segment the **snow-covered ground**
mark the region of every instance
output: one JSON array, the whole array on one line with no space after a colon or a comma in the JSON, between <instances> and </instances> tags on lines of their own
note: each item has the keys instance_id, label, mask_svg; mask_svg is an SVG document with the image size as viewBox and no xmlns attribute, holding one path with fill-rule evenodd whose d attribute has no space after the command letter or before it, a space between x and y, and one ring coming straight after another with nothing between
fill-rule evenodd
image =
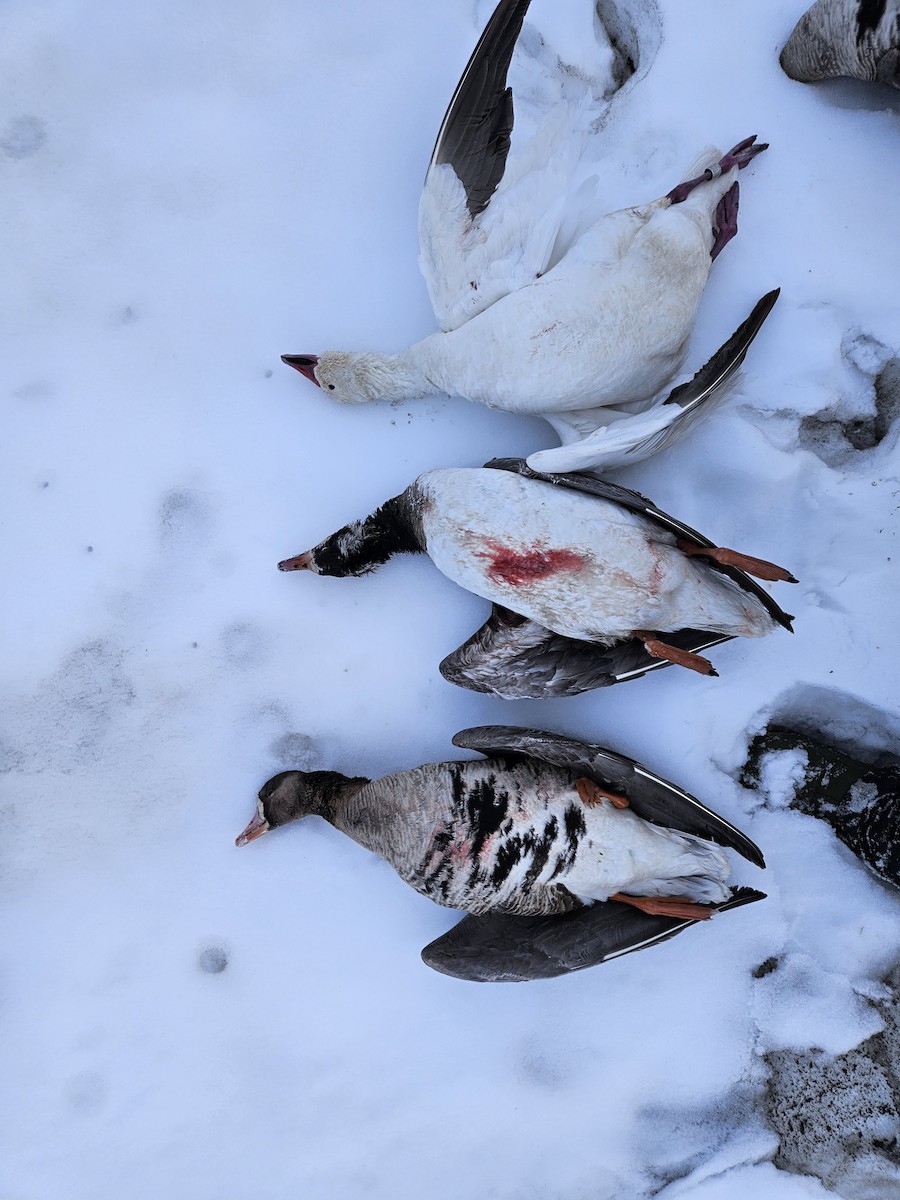
<instances>
[{"instance_id":1,"label":"snow-covered ground","mask_svg":"<svg viewBox=\"0 0 900 1200\"><path fill-rule=\"evenodd\" d=\"M491 2L162 0L151 6L7 0L0 13L4 520L2 894L6 933L0 992L4 1068L0 1194L3 1200L292 1200L296 1197L465 1200L733 1200L870 1195L866 1163L839 1193L772 1164L778 1148L768 1073L785 1055L842 1056L884 1027L885 980L900 959L899 902L819 823L742 789L735 781L750 737L773 714L812 713L859 743L880 747L897 738L897 427L891 423L900 346L900 101L866 85L801 86L782 76L776 58L806 0L726 7L707 0L629 0L658 49L647 73L616 98L595 148L610 208L668 191L701 147L759 133L772 146L742 177L741 233L716 263L696 329L692 365L701 363L773 285L783 296L752 350L742 392L674 449L616 477L721 542L790 566L802 583L775 587L797 630L713 650L719 680L675 670L568 701L507 703L452 688L436 665L483 620L487 605L455 588L425 560L400 559L358 582L278 574L274 565L402 489L419 471L547 446L547 426L455 400L341 410L278 361L280 353L348 347L396 350L433 328L416 261L416 205L435 130ZM388 867L318 821L234 849L262 781L282 766L320 766L373 775L451 756L455 730L483 722L533 724L597 740L638 758L712 804L763 846L767 872L735 860L736 879L770 896L644 954L555 981L514 986L465 984L428 971L418 950L458 919L409 890ZM530 24L584 67L592 50L591 0L533 0Z\"/></svg>"}]
</instances>

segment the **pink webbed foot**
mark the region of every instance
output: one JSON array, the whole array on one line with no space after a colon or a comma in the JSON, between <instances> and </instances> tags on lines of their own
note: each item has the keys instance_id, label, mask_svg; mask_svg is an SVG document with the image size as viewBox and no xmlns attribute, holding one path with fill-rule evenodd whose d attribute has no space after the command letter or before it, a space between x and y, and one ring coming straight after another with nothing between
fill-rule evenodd
<instances>
[{"instance_id":1,"label":"pink webbed foot","mask_svg":"<svg viewBox=\"0 0 900 1200\"><path fill-rule=\"evenodd\" d=\"M719 253L737 233L738 229L737 221L739 205L739 186L736 180L732 186L718 202L713 225L714 242L710 252L711 259L715 260Z\"/></svg>"},{"instance_id":2,"label":"pink webbed foot","mask_svg":"<svg viewBox=\"0 0 900 1200\"><path fill-rule=\"evenodd\" d=\"M790 571L766 560L755 558L724 547L700 547L681 539L676 539L676 547L689 557L706 557L722 565L733 566L754 577L768 581L782 581L796 584L798 581Z\"/></svg>"}]
</instances>

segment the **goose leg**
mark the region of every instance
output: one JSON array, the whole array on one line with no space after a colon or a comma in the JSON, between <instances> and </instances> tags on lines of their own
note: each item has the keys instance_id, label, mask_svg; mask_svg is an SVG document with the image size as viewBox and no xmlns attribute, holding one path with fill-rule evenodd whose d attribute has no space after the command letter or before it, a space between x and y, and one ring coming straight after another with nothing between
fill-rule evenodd
<instances>
[{"instance_id":1,"label":"goose leg","mask_svg":"<svg viewBox=\"0 0 900 1200\"><path fill-rule=\"evenodd\" d=\"M735 567L754 577L769 581L781 581L797 583L797 579L786 569L770 562L742 554L727 548L697 546L679 538L676 542L677 548L690 557L696 556L709 558L723 565Z\"/></svg>"},{"instance_id":2,"label":"goose leg","mask_svg":"<svg viewBox=\"0 0 900 1200\"><path fill-rule=\"evenodd\" d=\"M625 809L631 806L626 796L601 789L593 780L583 777L576 781L576 790L583 803L588 807L593 807L601 804L604 799L609 800L617 809Z\"/></svg>"},{"instance_id":3,"label":"goose leg","mask_svg":"<svg viewBox=\"0 0 900 1200\"><path fill-rule=\"evenodd\" d=\"M682 182L670 191L666 197L673 205L685 200L695 188L720 176L736 167L741 169L748 165L752 158L767 148L768 144L755 145L755 135L737 144L714 166L706 169L701 176L689 181Z\"/></svg>"},{"instance_id":4,"label":"goose leg","mask_svg":"<svg viewBox=\"0 0 900 1200\"><path fill-rule=\"evenodd\" d=\"M659 639L654 633L648 631L634 630L633 636L641 640L648 653L655 658L662 659L705 675L717 676L718 673L707 659L695 653L669 645Z\"/></svg>"},{"instance_id":5,"label":"goose leg","mask_svg":"<svg viewBox=\"0 0 900 1200\"><path fill-rule=\"evenodd\" d=\"M715 907L706 906L676 897L650 897L632 896L621 893L616 893L609 896L609 900L630 905L650 915L676 917L697 920L709 920L716 911Z\"/></svg>"}]
</instances>

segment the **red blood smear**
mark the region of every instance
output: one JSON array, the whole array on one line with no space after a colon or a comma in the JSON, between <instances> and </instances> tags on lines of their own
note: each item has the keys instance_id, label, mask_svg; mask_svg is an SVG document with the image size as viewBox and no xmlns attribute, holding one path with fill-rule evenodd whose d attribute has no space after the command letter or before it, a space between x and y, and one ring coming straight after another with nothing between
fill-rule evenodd
<instances>
[{"instance_id":1,"label":"red blood smear","mask_svg":"<svg viewBox=\"0 0 900 1200\"><path fill-rule=\"evenodd\" d=\"M520 551L490 541L485 551L478 556L489 560L487 573L494 581L516 586L522 586L548 577L563 571L576 572L584 568L584 558L570 550L546 549L539 542L526 550Z\"/></svg>"}]
</instances>

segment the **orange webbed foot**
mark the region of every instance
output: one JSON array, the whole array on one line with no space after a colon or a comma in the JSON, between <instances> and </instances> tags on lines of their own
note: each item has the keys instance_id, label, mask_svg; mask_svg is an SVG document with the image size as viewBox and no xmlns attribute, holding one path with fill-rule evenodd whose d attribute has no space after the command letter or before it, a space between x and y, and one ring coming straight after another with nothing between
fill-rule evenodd
<instances>
[{"instance_id":1,"label":"orange webbed foot","mask_svg":"<svg viewBox=\"0 0 900 1200\"><path fill-rule=\"evenodd\" d=\"M628 904L648 914L695 920L709 920L717 910L713 907L698 904L678 897L655 897L631 896L621 893L615 893L608 898L618 902Z\"/></svg>"},{"instance_id":2,"label":"orange webbed foot","mask_svg":"<svg viewBox=\"0 0 900 1200\"><path fill-rule=\"evenodd\" d=\"M672 646L662 641L651 632L647 631L635 630L633 635L642 641L645 648L650 655L705 675L717 676L718 672L714 668L709 660L698 654Z\"/></svg>"},{"instance_id":3,"label":"orange webbed foot","mask_svg":"<svg viewBox=\"0 0 900 1200\"><path fill-rule=\"evenodd\" d=\"M625 809L631 806L628 798L620 794L611 792L599 787L593 780L584 777L577 780L575 785L578 795L586 807L594 807L602 803L604 799L609 800L617 809Z\"/></svg>"},{"instance_id":4,"label":"orange webbed foot","mask_svg":"<svg viewBox=\"0 0 900 1200\"><path fill-rule=\"evenodd\" d=\"M768 561L746 555L724 547L700 547L679 538L676 542L677 548L690 557L697 556L710 558L722 565L735 567L754 577L767 581L781 581L793 583L799 582L788 570Z\"/></svg>"}]
</instances>

